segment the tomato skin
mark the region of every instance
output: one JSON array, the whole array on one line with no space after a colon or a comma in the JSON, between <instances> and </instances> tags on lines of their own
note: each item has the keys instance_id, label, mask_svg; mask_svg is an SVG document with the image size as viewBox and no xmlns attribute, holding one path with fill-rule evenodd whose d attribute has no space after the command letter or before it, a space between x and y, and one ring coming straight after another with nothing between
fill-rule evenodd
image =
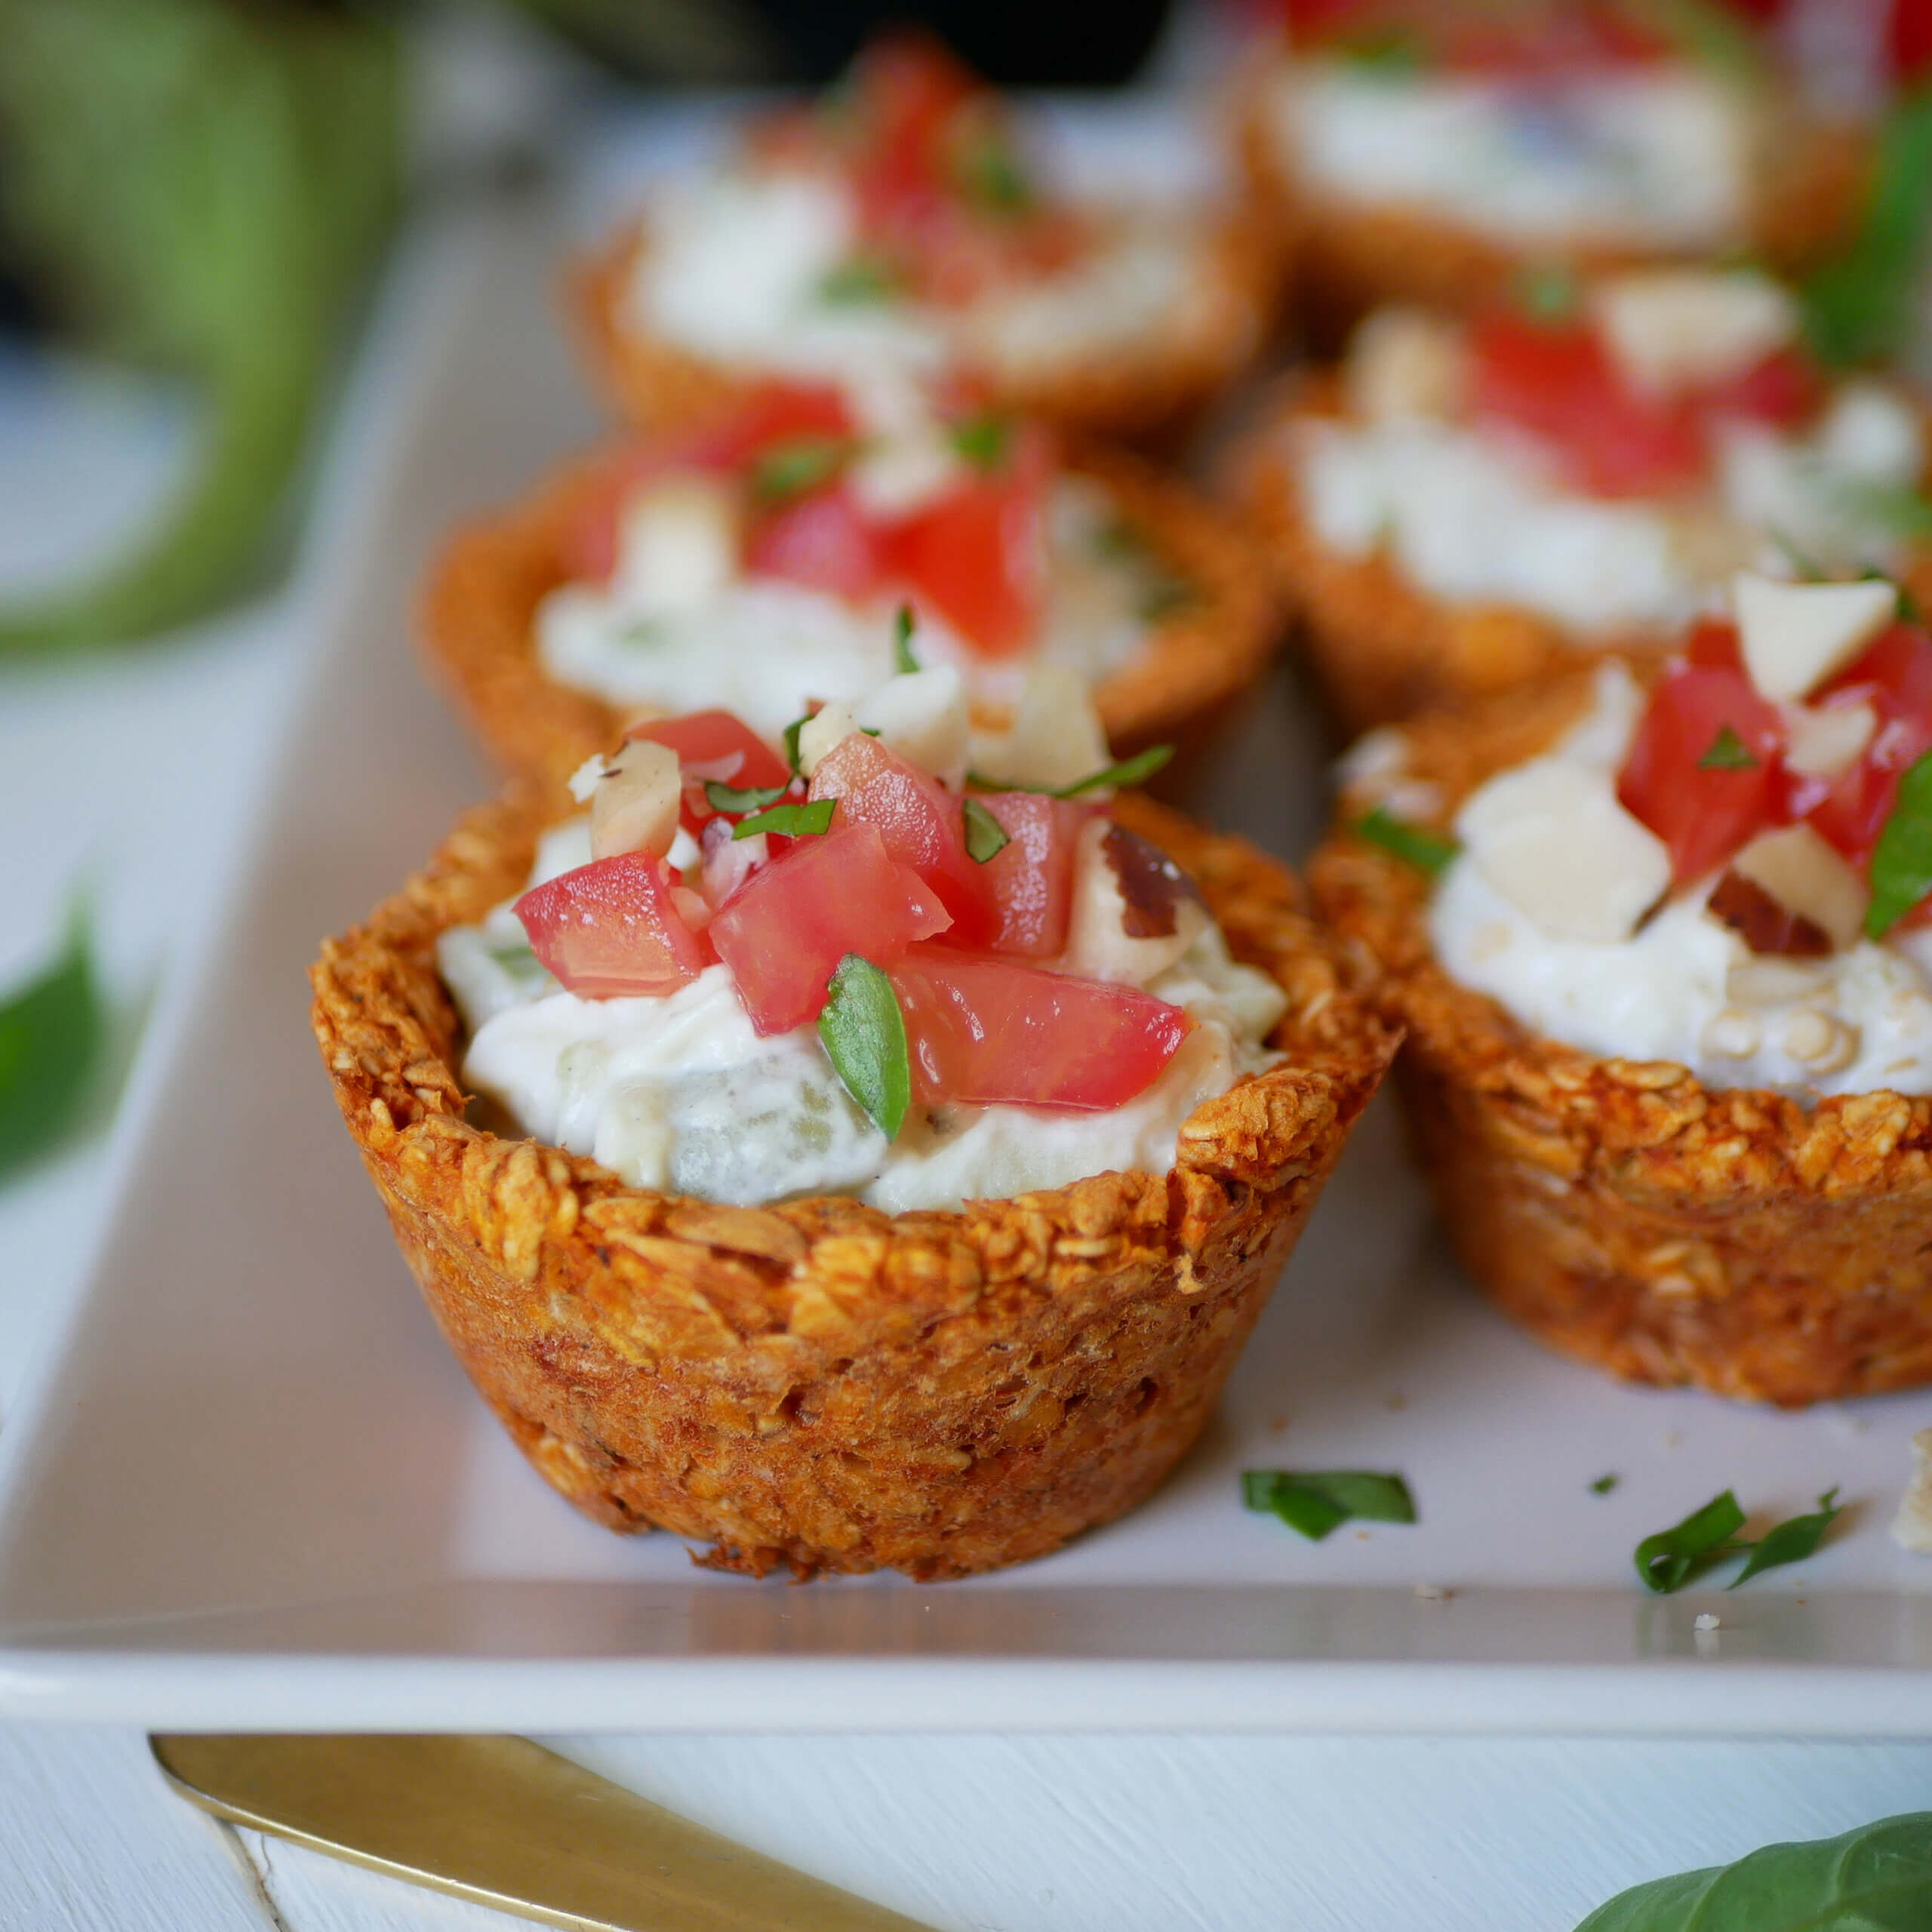
<instances>
[{"instance_id":1,"label":"tomato skin","mask_svg":"<svg viewBox=\"0 0 1932 1932\"><path fill-rule=\"evenodd\" d=\"M949 133L958 110L986 91L979 78L935 36L912 30L900 30L874 40L853 65L853 91L864 127L864 144L855 170L862 223L870 229L891 229L916 222L931 202L947 192L945 167Z\"/></svg>"},{"instance_id":2,"label":"tomato skin","mask_svg":"<svg viewBox=\"0 0 1932 1932\"><path fill-rule=\"evenodd\" d=\"M560 875L523 894L514 906L537 956L568 990L586 999L669 994L697 976L708 962L704 945L681 915L672 900L671 876L661 861L633 852L599 860Z\"/></svg>"},{"instance_id":3,"label":"tomato skin","mask_svg":"<svg viewBox=\"0 0 1932 1932\"><path fill-rule=\"evenodd\" d=\"M1171 1060L1192 1024L1183 1011L1134 988L1077 979L1007 958L969 954L939 946L913 946L890 972L907 1028L915 1100L921 1103L1015 1104L1061 1110L1097 1111L1116 1107L1146 1090Z\"/></svg>"},{"instance_id":4,"label":"tomato skin","mask_svg":"<svg viewBox=\"0 0 1932 1932\"><path fill-rule=\"evenodd\" d=\"M783 579L856 602L877 592L888 571L879 534L863 516L850 493L841 485L810 492L761 520L752 534L745 555L749 573Z\"/></svg>"},{"instance_id":5,"label":"tomato skin","mask_svg":"<svg viewBox=\"0 0 1932 1932\"><path fill-rule=\"evenodd\" d=\"M1921 78L1932 67L1932 0L1890 0L1887 27L1886 52L1888 69L1895 78L1909 82Z\"/></svg>"},{"instance_id":6,"label":"tomato skin","mask_svg":"<svg viewBox=\"0 0 1932 1932\"><path fill-rule=\"evenodd\" d=\"M1856 866L1866 864L1893 808L1902 774L1932 746L1932 638L1918 627L1900 622L1890 627L1820 694L1819 703L1868 702L1877 713L1879 725L1866 751L1807 814L1814 827Z\"/></svg>"},{"instance_id":7,"label":"tomato skin","mask_svg":"<svg viewBox=\"0 0 1932 1932\"><path fill-rule=\"evenodd\" d=\"M855 951L880 966L891 966L912 942L945 931L950 918L938 898L913 870L892 860L875 826L835 826L824 835L796 840L786 854L752 873L712 920L706 931L720 958L732 969L740 998L761 1036L783 1032L814 1020L823 1006L831 975L845 953Z\"/></svg>"},{"instance_id":8,"label":"tomato skin","mask_svg":"<svg viewBox=\"0 0 1932 1932\"><path fill-rule=\"evenodd\" d=\"M1795 428L1815 414L1822 400L1823 386L1817 370L1807 358L1794 348L1777 351L1742 374L1695 392L1691 400L1695 407L1710 417L1746 417L1780 428Z\"/></svg>"},{"instance_id":9,"label":"tomato skin","mask_svg":"<svg viewBox=\"0 0 1932 1932\"><path fill-rule=\"evenodd\" d=\"M886 543L890 565L927 606L983 656L998 660L1023 651L1038 632L1048 586L1045 499L1052 457L1051 440L1035 425L1017 426L1011 451L993 473L973 475L938 501L896 526Z\"/></svg>"},{"instance_id":10,"label":"tomato skin","mask_svg":"<svg viewBox=\"0 0 1932 1932\"><path fill-rule=\"evenodd\" d=\"M1691 666L1726 669L1743 673L1741 637L1735 623L1727 619L1706 615L1696 620L1687 635L1683 655Z\"/></svg>"},{"instance_id":11,"label":"tomato skin","mask_svg":"<svg viewBox=\"0 0 1932 1932\"><path fill-rule=\"evenodd\" d=\"M1740 672L1714 666L1686 665L1669 672L1654 689L1620 776L1617 795L1626 808L1665 841L1670 851L1674 884L1684 885L1718 868L1756 832L1778 821L1783 787L1780 753L1783 731L1779 715ZM1726 726L1734 731L1756 762L1749 768L1704 769L1700 763Z\"/></svg>"},{"instance_id":12,"label":"tomato skin","mask_svg":"<svg viewBox=\"0 0 1932 1932\"><path fill-rule=\"evenodd\" d=\"M1078 801L1058 799L1032 793L1015 792L977 794L978 802L996 819L1011 841L980 869L993 900L997 923L983 943L987 949L1003 954L1044 959L1055 957L1064 949L1069 925L1075 855L1081 829L1100 808Z\"/></svg>"}]
</instances>

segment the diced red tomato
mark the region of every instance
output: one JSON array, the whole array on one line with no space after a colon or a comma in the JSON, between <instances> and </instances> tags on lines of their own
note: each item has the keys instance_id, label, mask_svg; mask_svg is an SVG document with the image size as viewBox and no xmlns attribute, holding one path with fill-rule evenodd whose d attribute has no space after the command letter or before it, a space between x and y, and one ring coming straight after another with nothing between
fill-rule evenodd
<instances>
[{"instance_id":1,"label":"diced red tomato","mask_svg":"<svg viewBox=\"0 0 1932 1932\"><path fill-rule=\"evenodd\" d=\"M712 921L707 935L734 974L740 995L758 1033L769 1036L813 1020L823 1008L832 974L846 953L855 951L881 967L891 967L911 943L945 931L951 920L938 897L912 869L893 860L875 825L835 826L826 835L797 840L785 854L752 873Z\"/></svg>"},{"instance_id":2,"label":"diced red tomato","mask_svg":"<svg viewBox=\"0 0 1932 1932\"><path fill-rule=\"evenodd\" d=\"M696 977L709 962L704 945L681 915L672 900L673 883L663 862L633 852L600 860L560 875L523 894L514 907L537 957L570 992L590 998L668 994Z\"/></svg>"},{"instance_id":3,"label":"diced red tomato","mask_svg":"<svg viewBox=\"0 0 1932 1932\"><path fill-rule=\"evenodd\" d=\"M884 36L871 44L854 64L851 82L864 143L854 168L862 223L870 230L897 229L916 222L928 204L946 192L945 164L949 129L960 109L986 91L977 76L934 36L906 30Z\"/></svg>"},{"instance_id":4,"label":"diced red tomato","mask_svg":"<svg viewBox=\"0 0 1932 1932\"><path fill-rule=\"evenodd\" d=\"M1185 1012L1135 988L1077 979L1008 959L927 946L914 947L890 972L907 1027L915 1099L927 1105L949 1100L1076 1110L1109 1109L1134 1098L1158 1077L1191 1027Z\"/></svg>"},{"instance_id":5,"label":"diced red tomato","mask_svg":"<svg viewBox=\"0 0 1932 1932\"><path fill-rule=\"evenodd\" d=\"M1794 428L1809 419L1819 407L1823 387L1816 366L1798 350L1786 348L1769 355L1743 374L1699 391L1690 399L1693 407L1709 417L1745 417L1778 427Z\"/></svg>"},{"instance_id":6,"label":"diced red tomato","mask_svg":"<svg viewBox=\"0 0 1932 1932\"><path fill-rule=\"evenodd\" d=\"M747 548L746 566L750 573L786 580L853 601L867 598L878 589L887 572L880 537L843 486L809 492L764 518L753 531Z\"/></svg>"},{"instance_id":7,"label":"diced red tomato","mask_svg":"<svg viewBox=\"0 0 1932 1932\"><path fill-rule=\"evenodd\" d=\"M1705 463L1705 447L1693 420L1678 407L1634 397L1624 388L1597 334L1584 322L1549 327L1513 314L1500 314L1477 322L1470 330L1473 408L1524 429L1545 443L1582 489L1604 497L1663 495L1695 481Z\"/></svg>"},{"instance_id":8,"label":"diced red tomato","mask_svg":"<svg viewBox=\"0 0 1932 1932\"><path fill-rule=\"evenodd\" d=\"M1736 624L1727 619L1708 616L1696 619L1687 637L1684 655L1690 665L1743 672L1743 668L1740 637Z\"/></svg>"},{"instance_id":9,"label":"diced red tomato","mask_svg":"<svg viewBox=\"0 0 1932 1932\"><path fill-rule=\"evenodd\" d=\"M1618 795L1623 805L1667 844L1671 852L1674 881L1681 886L1717 868L1756 832L1777 821L1781 789L1779 758L1783 734L1780 717L1740 671L1692 664L1672 671L1654 688L1621 775ZM1748 766L1706 768L1702 763L1727 727L1755 762Z\"/></svg>"},{"instance_id":10,"label":"diced red tomato","mask_svg":"<svg viewBox=\"0 0 1932 1932\"><path fill-rule=\"evenodd\" d=\"M992 952L1037 958L1051 958L1064 949L1068 928L1075 851L1081 829L1099 808L1075 801L1017 792L977 795L978 802L998 820L1011 841L981 867L981 875L992 895L998 922L983 943Z\"/></svg>"},{"instance_id":11,"label":"diced red tomato","mask_svg":"<svg viewBox=\"0 0 1932 1932\"><path fill-rule=\"evenodd\" d=\"M1017 427L1012 447L1001 465L991 474L971 475L945 497L899 525L887 540L891 563L921 602L983 655L998 659L1023 650L1037 632L1046 595L1048 565L1044 500L1052 459L1049 441L1035 426Z\"/></svg>"},{"instance_id":12,"label":"diced red tomato","mask_svg":"<svg viewBox=\"0 0 1932 1932\"><path fill-rule=\"evenodd\" d=\"M1820 703L1869 702L1878 714L1879 726L1862 758L1842 775L1807 816L1816 829L1856 866L1867 863L1893 808L1902 774L1932 746L1932 639L1919 627L1901 623L1890 628L1819 696Z\"/></svg>"},{"instance_id":13,"label":"diced red tomato","mask_svg":"<svg viewBox=\"0 0 1932 1932\"><path fill-rule=\"evenodd\" d=\"M1932 70L1932 0L1890 0L1887 28L1886 51L1889 68L1895 78L1909 82L1921 79Z\"/></svg>"}]
</instances>

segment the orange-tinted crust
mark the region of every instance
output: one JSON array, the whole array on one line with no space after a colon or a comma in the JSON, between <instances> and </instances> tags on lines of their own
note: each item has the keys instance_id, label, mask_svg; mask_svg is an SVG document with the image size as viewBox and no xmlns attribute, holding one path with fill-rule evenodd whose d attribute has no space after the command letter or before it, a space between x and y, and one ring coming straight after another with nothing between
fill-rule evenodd
<instances>
[{"instance_id":1,"label":"orange-tinted crust","mask_svg":"<svg viewBox=\"0 0 1932 1932\"><path fill-rule=\"evenodd\" d=\"M595 456L560 469L528 497L506 511L474 520L453 534L431 574L420 626L426 649L438 677L479 739L509 769L537 776L566 777L589 756L611 746L634 713L555 682L543 672L534 649L534 615L543 597L568 579L566 536L598 489L605 457ZM1198 593L1159 621L1144 649L1099 686L1097 705L1116 755L1202 734L1263 672L1280 638L1278 600L1263 559L1244 527L1223 517L1131 454L1089 449L1075 453L1069 466L1102 482L1154 555Z\"/></svg>"},{"instance_id":2,"label":"orange-tinted crust","mask_svg":"<svg viewBox=\"0 0 1932 1932\"><path fill-rule=\"evenodd\" d=\"M1494 1001L1458 985L1438 964L1428 940L1426 877L1380 847L1339 829L1312 863L1310 885L1321 912L1375 978L1389 1020L1408 1029L1398 1076L1416 1149L1459 1257L1497 1305L1555 1349L1620 1377L1792 1405L1914 1386L1932 1379L1932 1100L1883 1091L1822 1099L1810 1106L1774 1092L1709 1089L1680 1065L1604 1059L1531 1034ZM1473 784L1543 749L1590 701L1590 674L1575 671L1454 716L1433 714L1407 724L1404 775L1439 788L1443 827ZM1344 801L1344 823L1370 801L1360 794Z\"/></svg>"},{"instance_id":3,"label":"orange-tinted crust","mask_svg":"<svg viewBox=\"0 0 1932 1932\"><path fill-rule=\"evenodd\" d=\"M1237 955L1275 974L1292 1001L1275 1038L1288 1062L1198 1108L1183 1127L1177 1164L1168 1174L1107 1174L1040 1194L894 1218L840 1197L755 1209L718 1207L630 1188L592 1161L469 1124L457 1075L458 1024L434 965L436 934L481 915L523 882L545 811L527 794L469 814L426 870L355 931L327 944L313 972L315 1032L340 1106L432 1312L478 1388L541 1474L582 1510L617 1531L660 1526L713 1546L708 1563L753 1574L898 1569L924 1579L961 1576L1038 1555L1134 1506L1153 1489L1201 1429L1344 1140L1392 1057L1396 1037L1342 982L1338 958L1284 872L1238 841L1212 837L1142 798L1122 798L1120 815L1193 870Z\"/></svg>"}]
</instances>

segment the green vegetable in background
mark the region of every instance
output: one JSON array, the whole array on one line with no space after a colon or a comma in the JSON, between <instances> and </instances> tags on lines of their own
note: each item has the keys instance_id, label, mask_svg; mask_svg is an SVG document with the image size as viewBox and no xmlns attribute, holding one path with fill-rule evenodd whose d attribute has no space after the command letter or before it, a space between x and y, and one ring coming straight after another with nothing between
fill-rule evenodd
<instances>
[{"instance_id":1,"label":"green vegetable in background","mask_svg":"<svg viewBox=\"0 0 1932 1932\"><path fill-rule=\"evenodd\" d=\"M76 910L60 955L47 971L0 1000L0 1176L5 1175L51 1147L74 1122L101 1057L106 1031L103 1008L94 980L88 919Z\"/></svg>"},{"instance_id":2,"label":"green vegetable in background","mask_svg":"<svg viewBox=\"0 0 1932 1932\"><path fill-rule=\"evenodd\" d=\"M1623 1893L1588 1915L1575 1932L1921 1932L1932 1924L1932 1813L1918 1813L1880 1820L1834 1838L1767 1846L1733 1863L1654 1881Z\"/></svg>"},{"instance_id":3,"label":"green vegetable in background","mask_svg":"<svg viewBox=\"0 0 1932 1932\"><path fill-rule=\"evenodd\" d=\"M0 0L0 198L11 242L100 351L191 379L205 403L202 444L193 471L155 528L102 574L0 612L0 652L50 651L137 637L192 618L247 584L283 506L349 311L395 211L398 184L400 52L392 30L364 14L272 0L246 6L193 0Z\"/></svg>"}]
</instances>

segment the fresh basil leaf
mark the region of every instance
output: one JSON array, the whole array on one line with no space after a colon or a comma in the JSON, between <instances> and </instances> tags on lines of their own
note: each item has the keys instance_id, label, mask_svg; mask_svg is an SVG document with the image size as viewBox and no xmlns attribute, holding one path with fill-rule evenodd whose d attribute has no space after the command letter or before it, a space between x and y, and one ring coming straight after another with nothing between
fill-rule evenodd
<instances>
[{"instance_id":1,"label":"fresh basil leaf","mask_svg":"<svg viewBox=\"0 0 1932 1932\"><path fill-rule=\"evenodd\" d=\"M964 799L963 808L965 841L970 857L982 865L991 860L1011 842L1008 835L992 811L977 799L969 796Z\"/></svg>"},{"instance_id":2,"label":"fresh basil leaf","mask_svg":"<svg viewBox=\"0 0 1932 1932\"><path fill-rule=\"evenodd\" d=\"M1457 841L1397 817L1380 804L1356 823L1356 832L1432 877L1438 875L1460 854L1461 848Z\"/></svg>"},{"instance_id":3,"label":"fresh basil leaf","mask_svg":"<svg viewBox=\"0 0 1932 1932\"><path fill-rule=\"evenodd\" d=\"M1745 1513L1728 1488L1670 1528L1644 1539L1637 1546L1632 1560L1645 1588L1658 1594L1674 1593L1706 1565L1748 1546L1734 1540L1745 1521Z\"/></svg>"},{"instance_id":4,"label":"fresh basil leaf","mask_svg":"<svg viewBox=\"0 0 1932 1932\"><path fill-rule=\"evenodd\" d=\"M1599 1477L1588 1485L1590 1493L1600 1496L1607 1495L1617 1487L1620 1479L1616 1473L1610 1472Z\"/></svg>"},{"instance_id":5,"label":"fresh basil leaf","mask_svg":"<svg viewBox=\"0 0 1932 1932\"><path fill-rule=\"evenodd\" d=\"M1885 1818L1832 1838L1765 1846L1735 1863L1649 1881L1620 1894L1586 1918L1574 1932L1911 1932L1932 1924L1932 1812Z\"/></svg>"},{"instance_id":6,"label":"fresh basil leaf","mask_svg":"<svg viewBox=\"0 0 1932 1932\"><path fill-rule=\"evenodd\" d=\"M1389 80L1405 80L1423 72L1428 65L1427 51L1420 37L1410 29L1395 26L1355 35L1338 43L1334 50L1337 56L1350 66L1362 72Z\"/></svg>"},{"instance_id":7,"label":"fresh basil leaf","mask_svg":"<svg viewBox=\"0 0 1932 1932\"><path fill-rule=\"evenodd\" d=\"M1761 75L1764 64L1754 32L1726 6L1707 0L1648 0L1643 16L1673 42L1684 58L1707 67L1731 82L1750 82Z\"/></svg>"},{"instance_id":8,"label":"fresh basil leaf","mask_svg":"<svg viewBox=\"0 0 1932 1932\"><path fill-rule=\"evenodd\" d=\"M1051 793L1061 798L1072 798L1100 789L1124 789L1139 785L1166 765L1174 756L1174 747L1170 744L1153 746L1127 759L1116 762Z\"/></svg>"},{"instance_id":9,"label":"fresh basil leaf","mask_svg":"<svg viewBox=\"0 0 1932 1932\"><path fill-rule=\"evenodd\" d=\"M734 841L748 838L765 832L797 837L820 835L827 831L832 820L838 801L826 798L816 801L784 804L755 814L740 820L733 831Z\"/></svg>"},{"instance_id":10,"label":"fresh basil leaf","mask_svg":"<svg viewBox=\"0 0 1932 1932\"><path fill-rule=\"evenodd\" d=\"M1892 811L1881 830L1868 868L1871 896L1863 928L1868 937L1878 940L1932 889L1932 751L1913 762L1901 778Z\"/></svg>"},{"instance_id":11,"label":"fresh basil leaf","mask_svg":"<svg viewBox=\"0 0 1932 1932\"><path fill-rule=\"evenodd\" d=\"M786 727L783 735L783 742L790 770L795 777L800 776L800 737L803 728L810 721L810 713L795 720Z\"/></svg>"},{"instance_id":12,"label":"fresh basil leaf","mask_svg":"<svg viewBox=\"0 0 1932 1932\"><path fill-rule=\"evenodd\" d=\"M1352 1519L1412 1523L1417 1520L1413 1499L1404 1478L1399 1474L1345 1470L1315 1471L1247 1470L1241 1476L1243 1503L1248 1509L1274 1515L1311 1540L1320 1540L1341 1523Z\"/></svg>"},{"instance_id":13,"label":"fresh basil leaf","mask_svg":"<svg viewBox=\"0 0 1932 1932\"><path fill-rule=\"evenodd\" d=\"M1829 368L1887 358L1903 349L1915 325L1915 291L1927 254L1932 202L1924 186L1932 176L1932 86L1906 96L1889 115L1881 135L1873 183L1859 232L1843 254L1814 270L1798 289L1807 340L1814 355Z\"/></svg>"},{"instance_id":14,"label":"fresh basil leaf","mask_svg":"<svg viewBox=\"0 0 1932 1932\"><path fill-rule=\"evenodd\" d=\"M849 1093L889 1141L896 1140L911 1098L910 1060L903 1016L889 977L883 971L856 953L846 954L832 977L826 1002L818 1020L818 1032L828 1056Z\"/></svg>"},{"instance_id":15,"label":"fresh basil leaf","mask_svg":"<svg viewBox=\"0 0 1932 1932\"><path fill-rule=\"evenodd\" d=\"M92 966L89 924L83 910L72 914L63 948L51 967L0 1000L0 1175L14 1169L52 1146L72 1124L95 1074L103 1048L106 1023Z\"/></svg>"},{"instance_id":16,"label":"fresh basil leaf","mask_svg":"<svg viewBox=\"0 0 1932 1932\"><path fill-rule=\"evenodd\" d=\"M922 668L916 655L912 649L911 641L916 627L916 620L911 605L902 603L895 614L894 638L896 672L903 675L915 674Z\"/></svg>"},{"instance_id":17,"label":"fresh basil leaf","mask_svg":"<svg viewBox=\"0 0 1932 1932\"><path fill-rule=\"evenodd\" d=\"M1698 770L1736 770L1758 768L1758 762L1730 724L1723 724L1697 762Z\"/></svg>"},{"instance_id":18,"label":"fresh basil leaf","mask_svg":"<svg viewBox=\"0 0 1932 1932\"><path fill-rule=\"evenodd\" d=\"M767 787L735 788L718 780L708 780L703 787L706 801L715 812L740 813L755 810L772 804L783 796L790 783Z\"/></svg>"},{"instance_id":19,"label":"fresh basil leaf","mask_svg":"<svg viewBox=\"0 0 1932 1932\"><path fill-rule=\"evenodd\" d=\"M1012 444L1013 424L1011 418L995 412L986 412L952 426L949 437L955 451L974 468L983 472L992 472L1004 463Z\"/></svg>"},{"instance_id":20,"label":"fresh basil leaf","mask_svg":"<svg viewBox=\"0 0 1932 1932\"><path fill-rule=\"evenodd\" d=\"M1844 1506L1835 1503L1838 1487L1835 1485L1819 1497L1817 1512L1791 1518L1774 1527L1753 1546L1744 1568L1727 1588L1734 1589L1764 1570L1805 1560L1813 1555Z\"/></svg>"},{"instance_id":21,"label":"fresh basil leaf","mask_svg":"<svg viewBox=\"0 0 1932 1932\"><path fill-rule=\"evenodd\" d=\"M826 272L817 285L817 294L820 303L833 306L857 306L888 301L900 293L902 281L892 264L880 258L861 255L838 264Z\"/></svg>"},{"instance_id":22,"label":"fresh basil leaf","mask_svg":"<svg viewBox=\"0 0 1932 1932\"><path fill-rule=\"evenodd\" d=\"M1813 583L1826 581L1828 575L1820 562L1799 546L1787 532L1774 526L1767 526L1766 535L1789 565L1795 577L1801 582Z\"/></svg>"},{"instance_id":23,"label":"fresh basil leaf","mask_svg":"<svg viewBox=\"0 0 1932 1932\"><path fill-rule=\"evenodd\" d=\"M989 137L972 143L959 160L958 179L968 197L986 209L999 214L1017 214L1030 208L1036 198L1033 183L1018 155L1004 140Z\"/></svg>"},{"instance_id":24,"label":"fresh basil leaf","mask_svg":"<svg viewBox=\"0 0 1932 1932\"><path fill-rule=\"evenodd\" d=\"M770 448L759 457L752 473L752 490L755 500L767 505L780 503L820 487L837 473L851 455L851 443L845 438L808 435L790 439Z\"/></svg>"},{"instance_id":25,"label":"fresh basil leaf","mask_svg":"<svg viewBox=\"0 0 1932 1932\"><path fill-rule=\"evenodd\" d=\"M1567 321L1577 314L1581 302L1581 286L1574 271L1559 263L1529 264L1521 271L1515 281L1516 304L1529 319L1546 326Z\"/></svg>"}]
</instances>

